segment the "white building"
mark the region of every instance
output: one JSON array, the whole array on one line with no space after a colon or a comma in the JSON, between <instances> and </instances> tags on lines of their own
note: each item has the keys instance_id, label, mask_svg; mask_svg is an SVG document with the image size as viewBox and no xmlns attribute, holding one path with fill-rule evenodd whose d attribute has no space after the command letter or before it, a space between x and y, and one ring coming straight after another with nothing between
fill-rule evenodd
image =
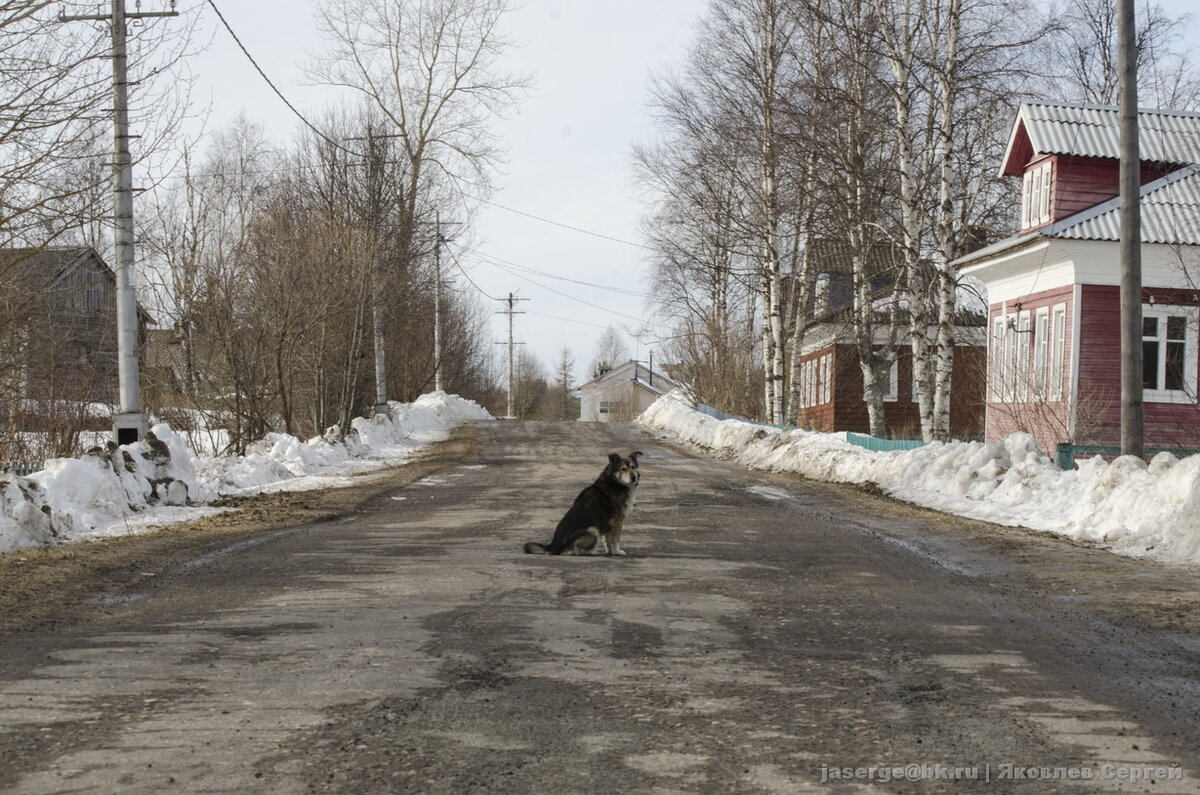
<instances>
[{"instance_id":1,"label":"white building","mask_svg":"<svg viewBox=\"0 0 1200 795\"><path fill-rule=\"evenodd\" d=\"M658 371L653 371L644 363L634 360L629 360L579 387L580 399L580 421L606 421L628 422L635 418L664 394L680 386L677 382Z\"/></svg>"}]
</instances>

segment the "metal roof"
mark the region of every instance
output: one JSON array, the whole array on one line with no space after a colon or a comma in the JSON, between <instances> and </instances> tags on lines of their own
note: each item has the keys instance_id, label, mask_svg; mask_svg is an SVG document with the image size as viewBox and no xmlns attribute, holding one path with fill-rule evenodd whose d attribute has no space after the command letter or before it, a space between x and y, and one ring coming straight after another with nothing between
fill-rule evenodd
<instances>
[{"instance_id":1,"label":"metal roof","mask_svg":"<svg viewBox=\"0 0 1200 795\"><path fill-rule=\"evenodd\" d=\"M1022 124L1036 153L1108 158L1117 159L1119 155L1119 107L1057 103L1022 103L1010 138L1009 149L1010 153ZM1139 109L1140 157L1142 161L1183 165L1200 163L1200 114L1175 110Z\"/></svg>"},{"instance_id":2,"label":"metal roof","mask_svg":"<svg viewBox=\"0 0 1200 795\"><path fill-rule=\"evenodd\" d=\"M1141 239L1143 244L1155 244L1200 246L1200 165L1192 165L1178 170L1142 186L1140 195L1141 213ZM950 264L955 267L961 268L1002 252L1050 238L1082 240L1120 241L1120 198L1116 197L1042 228L1006 239L964 256Z\"/></svg>"},{"instance_id":3,"label":"metal roof","mask_svg":"<svg viewBox=\"0 0 1200 795\"><path fill-rule=\"evenodd\" d=\"M1140 195L1141 215L1141 241L1148 244L1195 245L1200 246L1200 166L1189 166L1142 186ZM1043 230L1046 236L1069 239L1120 241L1120 198L1118 197L1071 216Z\"/></svg>"}]
</instances>

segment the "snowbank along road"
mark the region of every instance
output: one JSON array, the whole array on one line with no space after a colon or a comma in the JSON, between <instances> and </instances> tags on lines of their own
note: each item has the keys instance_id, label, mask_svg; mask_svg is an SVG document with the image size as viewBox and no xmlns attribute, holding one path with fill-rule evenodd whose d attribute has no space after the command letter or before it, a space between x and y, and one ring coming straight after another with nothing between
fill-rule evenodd
<instances>
[{"instance_id":1,"label":"snowbank along road","mask_svg":"<svg viewBox=\"0 0 1200 795\"><path fill-rule=\"evenodd\" d=\"M91 614L46 630L0 636L0 788L18 792L105 791L374 792L861 791L1200 791L1200 638L1196 631L1197 573L914 509L851 489L752 473L670 449L629 428L574 424L490 423L463 430L475 452L407 486L375 497L341 519L260 534L166 567L144 587L104 595ZM524 556L524 541L545 541L575 494L598 474L609 451L644 451L637 505L625 527L626 558Z\"/></svg>"}]
</instances>

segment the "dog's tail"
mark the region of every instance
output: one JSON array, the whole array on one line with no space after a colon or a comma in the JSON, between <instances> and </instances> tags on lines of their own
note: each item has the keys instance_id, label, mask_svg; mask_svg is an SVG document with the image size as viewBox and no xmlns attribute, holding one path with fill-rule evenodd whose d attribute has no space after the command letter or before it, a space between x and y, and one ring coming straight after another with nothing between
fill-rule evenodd
<instances>
[{"instance_id":1,"label":"dog's tail","mask_svg":"<svg viewBox=\"0 0 1200 795\"><path fill-rule=\"evenodd\" d=\"M549 546L536 542L526 542L524 546L524 552L528 554L537 554L546 555L555 554Z\"/></svg>"}]
</instances>

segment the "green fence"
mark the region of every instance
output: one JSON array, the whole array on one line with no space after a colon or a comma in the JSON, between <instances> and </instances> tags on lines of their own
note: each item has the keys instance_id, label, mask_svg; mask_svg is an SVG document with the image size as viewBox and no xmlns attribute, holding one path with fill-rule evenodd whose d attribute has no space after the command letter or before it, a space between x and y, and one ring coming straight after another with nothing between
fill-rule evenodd
<instances>
[{"instance_id":1,"label":"green fence","mask_svg":"<svg viewBox=\"0 0 1200 795\"><path fill-rule=\"evenodd\" d=\"M916 449L925 445L924 441L918 440L888 439L859 434L847 431L846 437L848 442L866 449L879 452Z\"/></svg>"},{"instance_id":2,"label":"green fence","mask_svg":"<svg viewBox=\"0 0 1200 795\"><path fill-rule=\"evenodd\" d=\"M0 469L4 473L24 477L41 470L44 466L43 462L39 461L11 461L5 463Z\"/></svg>"},{"instance_id":3,"label":"green fence","mask_svg":"<svg viewBox=\"0 0 1200 795\"><path fill-rule=\"evenodd\" d=\"M1058 443L1056 447L1056 462L1059 468L1065 470L1074 469L1075 455L1099 455L1115 457L1120 455L1120 448L1116 446L1082 445L1077 445L1066 443ZM1162 452L1168 452L1179 457L1200 454L1200 450L1180 448L1146 448L1144 452L1144 458L1150 458Z\"/></svg>"}]
</instances>

